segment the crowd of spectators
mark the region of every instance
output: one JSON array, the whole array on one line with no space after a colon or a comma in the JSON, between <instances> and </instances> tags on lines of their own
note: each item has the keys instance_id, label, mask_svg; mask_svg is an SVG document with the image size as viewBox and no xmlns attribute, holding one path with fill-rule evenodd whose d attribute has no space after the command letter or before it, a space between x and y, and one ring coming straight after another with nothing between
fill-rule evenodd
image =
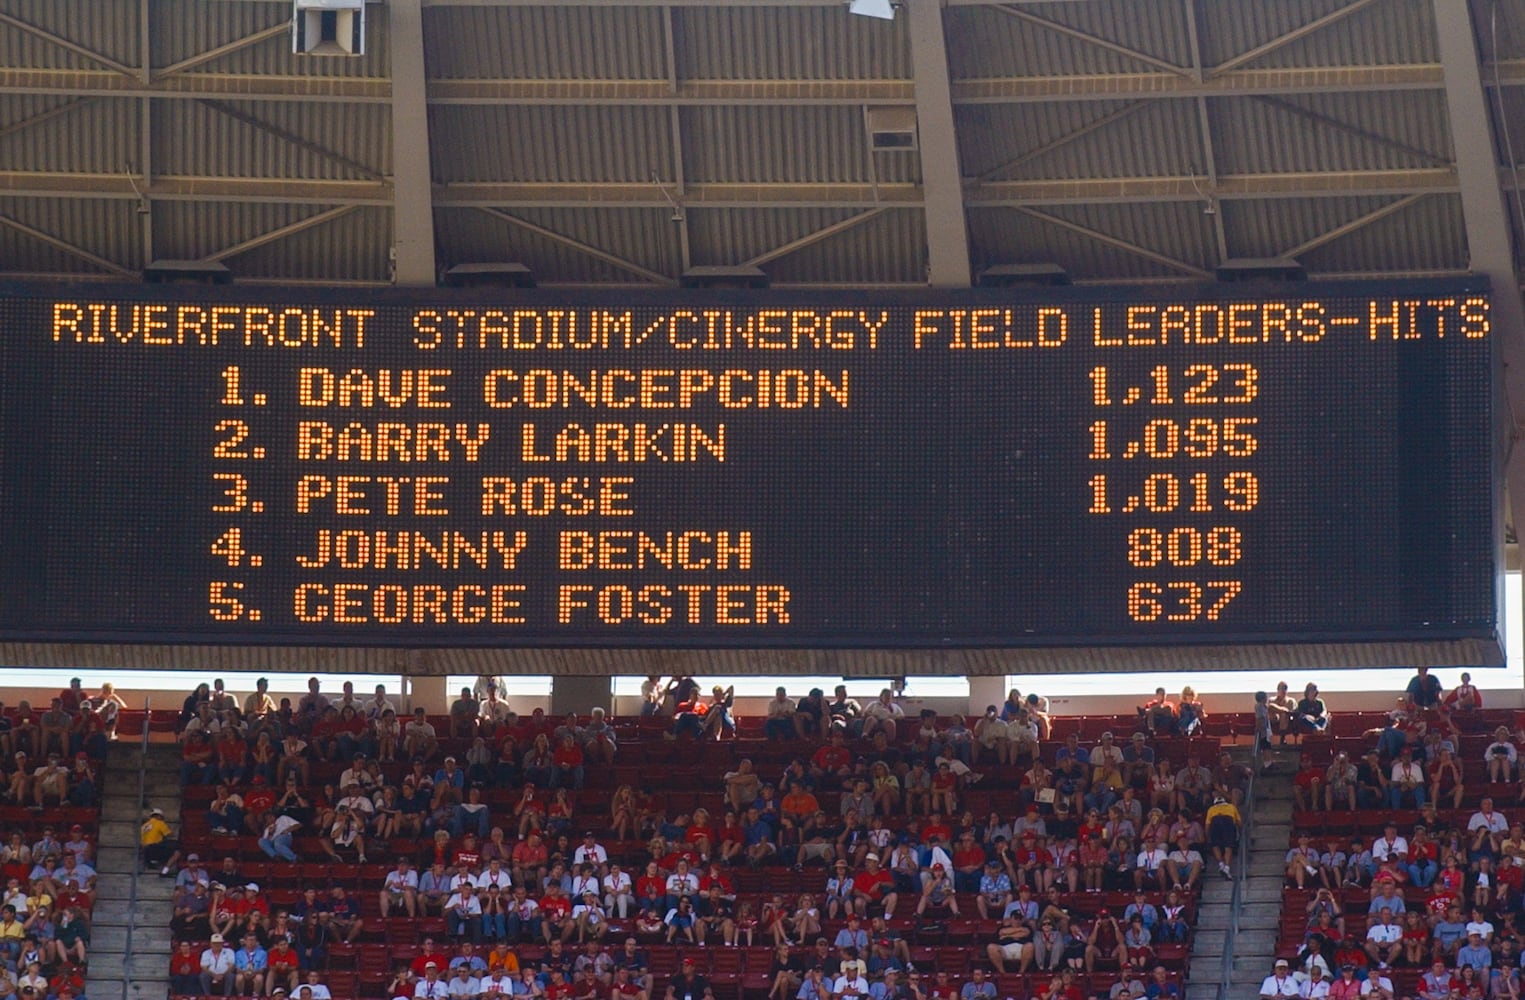
<instances>
[{"instance_id":1,"label":"crowd of spectators","mask_svg":"<svg viewBox=\"0 0 1525 1000\"><path fill-rule=\"evenodd\" d=\"M189 994L322 997L330 951L374 936L402 916L439 930L389 987L390 996L701 1000L713 993L704 964L656 977L645 957L650 947L773 949L769 1000L974 1000L997 996L996 976L1027 973L1043 1000L1085 1000L1088 974L1105 971L1117 981L1100 995L1180 998L1179 982L1159 957L1188 940L1194 896L1206 871L1228 878L1248 769L1197 747L1205 708L1188 687L1178 700L1159 695L1139 716L1136 731L1055 742L1046 700L1016 692L975 719L922 713L909 725L893 689L862 705L839 686L830 699L819 688L796 700L780 686L762 725L778 770L767 774L739 754L717 783L715 809L668 810L659 774L614 786L606 808L590 810L583 792L590 771L606 771L620 758L617 729L598 708L587 717L516 716L488 677L453 701L442 733L422 708L402 716L381 686L363 700L350 687L330 698L315 678L302 698L275 700L262 680L241 705L217 682L200 687L184 701L179 734L183 784L211 786L204 817L213 839L246 836L273 865L320 861L387 869L362 891L308 881L294 904L270 906L266 888L240 874L232 853L209 872L196 850L183 855L161 815L144 822L144 853L176 886L174 991ZM669 740L735 739L734 690L654 677L643 686L643 712ZM911 946L962 919L980 922L968 974L913 965ZM793 883L820 867L810 892L738 892L738 877L783 872ZM976 787L995 808L977 816L969 802Z\"/></svg>"},{"instance_id":2,"label":"crowd of spectators","mask_svg":"<svg viewBox=\"0 0 1525 1000\"><path fill-rule=\"evenodd\" d=\"M1518 999L1521 992L1521 951L1525 941L1525 815L1510 813L1525 801L1519 754L1521 735L1505 727L1491 730L1482 720L1483 699L1466 672L1449 691L1427 668L1420 668L1381 725L1362 731L1353 750L1349 740L1303 739L1293 783L1298 830L1285 858L1287 884L1297 909L1286 917L1304 925L1297 955L1280 959L1260 990L1262 997L1410 1000ZM1284 740L1322 731L1302 726L1296 713L1281 712L1274 727ZM1361 834L1374 818L1383 829L1376 837Z\"/></svg>"},{"instance_id":3,"label":"crowd of spectators","mask_svg":"<svg viewBox=\"0 0 1525 1000\"><path fill-rule=\"evenodd\" d=\"M0 998L28 1000L78 1000L82 997L91 935L90 918L96 891L95 859L99 771L108 741L115 739L116 718L124 703L108 683L95 695L86 692L77 677L39 713L25 700L11 710L0 704L0 800L7 829L0 851Z\"/></svg>"}]
</instances>

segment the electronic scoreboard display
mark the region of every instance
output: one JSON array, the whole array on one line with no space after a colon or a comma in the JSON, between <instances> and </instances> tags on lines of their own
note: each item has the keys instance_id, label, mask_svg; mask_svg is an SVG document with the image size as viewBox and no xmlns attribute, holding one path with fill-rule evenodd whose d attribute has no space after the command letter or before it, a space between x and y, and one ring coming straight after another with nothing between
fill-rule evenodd
<instances>
[{"instance_id":1,"label":"electronic scoreboard display","mask_svg":"<svg viewBox=\"0 0 1525 1000\"><path fill-rule=\"evenodd\" d=\"M938 293L444 292L0 286L0 637L8 640L463 647L977 647L1390 640L1494 636L1496 558L1492 429L1493 342L1487 286L1477 280Z\"/></svg>"}]
</instances>

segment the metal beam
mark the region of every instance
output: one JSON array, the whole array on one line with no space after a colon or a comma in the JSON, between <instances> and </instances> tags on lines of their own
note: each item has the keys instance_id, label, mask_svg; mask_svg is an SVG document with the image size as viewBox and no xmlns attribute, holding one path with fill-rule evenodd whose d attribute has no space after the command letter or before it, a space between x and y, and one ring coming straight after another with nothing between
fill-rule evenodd
<instances>
[{"instance_id":1,"label":"metal beam","mask_svg":"<svg viewBox=\"0 0 1525 1000\"><path fill-rule=\"evenodd\" d=\"M1438 90L1445 84L1440 64L1410 64L1406 65L1247 69L1221 73L1199 83L1177 74L1157 72L964 79L953 82L953 99L956 104L1142 99L1147 98L1173 99L1186 97L1411 90Z\"/></svg>"},{"instance_id":2,"label":"metal beam","mask_svg":"<svg viewBox=\"0 0 1525 1000\"><path fill-rule=\"evenodd\" d=\"M153 148L153 117L152 98L145 97L137 99L139 130L139 159L138 170L146 187L151 186L154 174ZM140 55L139 78L144 85L152 83L153 0L139 0L139 37ZM138 207L136 214L140 229L141 260L146 266L156 260L154 219L152 203L145 198Z\"/></svg>"},{"instance_id":3,"label":"metal beam","mask_svg":"<svg viewBox=\"0 0 1525 1000\"><path fill-rule=\"evenodd\" d=\"M1330 127L1368 142L1401 152L1429 162L1435 165L1449 165L1452 161L1447 157L1312 110L1285 99L1267 95L1256 95L1252 99L1307 120Z\"/></svg>"},{"instance_id":4,"label":"metal beam","mask_svg":"<svg viewBox=\"0 0 1525 1000\"><path fill-rule=\"evenodd\" d=\"M950 93L950 78L941 0L906 0L909 38L915 86L915 101L928 259L928 281L932 287L968 287L971 282L968 235L963 198L958 146Z\"/></svg>"},{"instance_id":5,"label":"metal beam","mask_svg":"<svg viewBox=\"0 0 1525 1000\"><path fill-rule=\"evenodd\" d=\"M674 279L622 257L574 238L513 215L500 209L491 207L479 207L480 211L552 241L568 247L621 269L638 275L650 282L669 286L677 284Z\"/></svg>"},{"instance_id":6,"label":"metal beam","mask_svg":"<svg viewBox=\"0 0 1525 1000\"><path fill-rule=\"evenodd\" d=\"M328 223L358 210L359 206L347 205L329 209L251 238L208 255L204 260L220 262L299 233Z\"/></svg>"},{"instance_id":7,"label":"metal beam","mask_svg":"<svg viewBox=\"0 0 1525 1000\"><path fill-rule=\"evenodd\" d=\"M27 225L4 215L0 215L0 225L42 242L86 261L104 270L121 277L138 277L135 272L123 266L50 234Z\"/></svg>"},{"instance_id":8,"label":"metal beam","mask_svg":"<svg viewBox=\"0 0 1525 1000\"><path fill-rule=\"evenodd\" d=\"M1211 222L1220 263L1229 259L1226 225L1222 213L1216 210L1216 195L1219 179L1210 115L1207 97L1198 95L1194 100L1201 144L1207 173L1209 200L1206 207L1212 209ZM1191 64L1191 78L1198 83L1205 79L1199 33L1199 20L1196 0L1182 0L1189 41Z\"/></svg>"},{"instance_id":9,"label":"metal beam","mask_svg":"<svg viewBox=\"0 0 1525 1000\"><path fill-rule=\"evenodd\" d=\"M350 103L390 103L391 83L386 79L312 76L292 77L253 74L183 73L158 78L145 87L134 70L129 76L95 70L0 67L0 93L137 98L196 99L219 96L244 100Z\"/></svg>"},{"instance_id":10,"label":"metal beam","mask_svg":"<svg viewBox=\"0 0 1525 1000\"><path fill-rule=\"evenodd\" d=\"M0 138L7 137L66 114L93 102L94 98L78 98L63 102L34 115L0 127Z\"/></svg>"},{"instance_id":11,"label":"metal beam","mask_svg":"<svg viewBox=\"0 0 1525 1000\"><path fill-rule=\"evenodd\" d=\"M62 36L7 13L0 12L0 24L7 25L50 44L66 50L108 68L121 76L134 81L138 79L137 71L131 67Z\"/></svg>"},{"instance_id":12,"label":"metal beam","mask_svg":"<svg viewBox=\"0 0 1525 1000\"><path fill-rule=\"evenodd\" d=\"M1051 224L1094 240L1108 246L1128 252L1160 264L1180 270L1192 276L1206 279L1213 277L1211 272L1189 263L1097 230L1024 206L1014 206L1014 210L1045 223Z\"/></svg>"},{"instance_id":13,"label":"metal beam","mask_svg":"<svg viewBox=\"0 0 1525 1000\"><path fill-rule=\"evenodd\" d=\"M1382 0L1354 0L1346 5L1222 62L1206 72L1209 79L1215 77L1309 36Z\"/></svg>"},{"instance_id":14,"label":"metal beam","mask_svg":"<svg viewBox=\"0 0 1525 1000\"><path fill-rule=\"evenodd\" d=\"M668 115L677 203L674 210L673 220L678 229L681 272L685 272L691 267L691 238L689 222L684 203L686 195L686 172L681 110L676 104L668 107ZM669 95L677 95L682 85L677 53L676 32L673 7L663 7L664 53Z\"/></svg>"},{"instance_id":15,"label":"metal beam","mask_svg":"<svg viewBox=\"0 0 1525 1000\"><path fill-rule=\"evenodd\" d=\"M1139 112L1149 105L1137 100L1080 127L1027 151L984 172L975 179L980 182L994 180L1002 174L1050 153L1072 142L1098 131Z\"/></svg>"},{"instance_id":16,"label":"metal beam","mask_svg":"<svg viewBox=\"0 0 1525 1000\"><path fill-rule=\"evenodd\" d=\"M1338 197L1457 192L1456 172L1441 167L1313 173L1228 174L1220 176L1219 200ZM184 176L160 176L142 193L156 201L229 201L391 205L391 185L378 181ZM688 183L687 207L918 207L923 204L921 187L907 182L790 183ZM967 198L969 205L1201 201L1200 179L1186 175L1161 177L1010 180L968 185ZM439 206L672 208L660 185L648 182L616 183L589 182L487 182L438 185L433 200ZM0 171L0 194L101 199L138 199L131 179L120 173L69 173Z\"/></svg>"},{"instance_id":17,"label":"metal beam","mask_svg":"<svg viewBox=\"0 0 1525 1000\"><path fill-rule=\"evenodd\" d=\"M291 30L291 24L288 20L184 59L159 69L157 76L162 79L180 73L273 38L288 36Z\"/></svg>"},{"instance_id":18,"label":"metal beam","mask_svg":"<svg viewBox=\"0 0 1525 1000\"><path fill-rule=\"evenodd\" d=\"M1362 215L1300 244L1282 251L1279 256L1291 258L1295 258L1327 244L1403 210L1423 199L1427 195L1413 194L1395 200L1371 212Z\"/></svg>"},{"instance_id":19,"label":"metal beam","mask_svg":"<svg viewBox=\"0 0 1525 1000\"><path fill-rule=\"evenodd\" d=\"M385 177L381 171L329 148L324 145L220 100L205 99L198 102L211 110L249 126L350 170L372 180L381 180Z\"/></svg>"},{"instance_id":20,"label":"metal beam","mask_svg":"<svg viewBox=\"0 0 1525 1000\"><path fill-rule=\"evenodd\" d=\"M764 264L783 257L852 229L889 211L888 206L871 209L842 220L769 250L746 261L745 266L759 267Z\"/></svg>"},{"instance_id":21,"label":"metal beam","mask_svg":"<svg viewBox=\"0 0 1525 1000\"><path fill-rule=\"evenodd\" d=\"M1500 189L1498 160L1487 93L1484 89L1469 0L1433 0L1436 33L1445 74L1447 108L1455 152L1471 270L1492 281L1492 330L1497 339L1505 398L1495 404L1500 452L1503 456L1510 519L1518 531L1525 522L1525 406L1525 299L1521 295L1510 229L1508 205Z\"/></svg>"},{"instance_id":22,"label":"metal beam","mask_svg":"<svg viewBox=\"0 0 1525 1000\"><path fill-rule=\"evenodd\" d=\"M992 8L998 12L1038 27L1076 40L1088 45L1099 48L1183 77L1189 76L1188 70L1168 61L1076 28L1036 15L1012 6L999 6Z\"/></svg>"},{"instance_id":23,"label":"metal beam","mask_svg":"<svg viewBox=\"0 0 1525 1000\"><path fill-rule=\"evenodd\" d=\"M392 79L393 216L393 278L398 285L432 287L437 283L432 192L431 155L424 48L424 32L421 0L391 0L386 9L389 20L390 60Z\"/></svg>"}]
</instances>

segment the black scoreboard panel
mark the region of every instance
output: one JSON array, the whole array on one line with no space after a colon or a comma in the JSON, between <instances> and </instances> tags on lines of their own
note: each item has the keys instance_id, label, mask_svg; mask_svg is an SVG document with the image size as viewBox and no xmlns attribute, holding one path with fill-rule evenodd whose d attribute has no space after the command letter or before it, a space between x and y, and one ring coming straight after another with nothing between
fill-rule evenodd
<instances>
[{"instance_id":1,"label":"black scoreboard panel","mask_svg":"<svg viewBox=\"0 0 1525 1000\"><path fill-rule=\"evenodd\" d=\"M1395 640L1494 636L1496 560L1491 434L1492 336L1487 285L1468 281L941 294L701 293L355 293L8 286L0 296L0 639L384 646L949 647Z\"/></svg>"}]
</instances>

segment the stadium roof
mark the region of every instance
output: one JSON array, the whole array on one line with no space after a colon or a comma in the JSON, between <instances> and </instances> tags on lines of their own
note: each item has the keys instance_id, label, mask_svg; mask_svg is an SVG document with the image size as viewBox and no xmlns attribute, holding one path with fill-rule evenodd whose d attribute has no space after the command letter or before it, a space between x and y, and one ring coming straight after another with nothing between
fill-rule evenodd
<instances>
[{"instance_id":1,"label":"stadium roof","mask_svg":"<svg viewBox=\"0 0 1525 1000\"><path fill-rule=\"evenodd\" d=\"M1228 258L1298 257L1312 276L1450 275L1475 269L1479 225L1510 244L1521 236L1517 157L1525 154L1525 0L1477 0L1466 23L1466 0L989 0L905 1L892 21L851 15L845 2L728 0L529 3L522 0L396 0L367 6L365 56L294 56L291 0L0 0L0 275L133 278L155 258L223 261L242 282L427 283L450 264L512 260L528 265L542 285L672 284L692 265L759 265L777 286L962 285L993 264L1058 263L1077 281L1197 281ZM1473 221L1463 209L1469 177L1487 176L1495 212Z\"/></svg>"}]
</instances>

